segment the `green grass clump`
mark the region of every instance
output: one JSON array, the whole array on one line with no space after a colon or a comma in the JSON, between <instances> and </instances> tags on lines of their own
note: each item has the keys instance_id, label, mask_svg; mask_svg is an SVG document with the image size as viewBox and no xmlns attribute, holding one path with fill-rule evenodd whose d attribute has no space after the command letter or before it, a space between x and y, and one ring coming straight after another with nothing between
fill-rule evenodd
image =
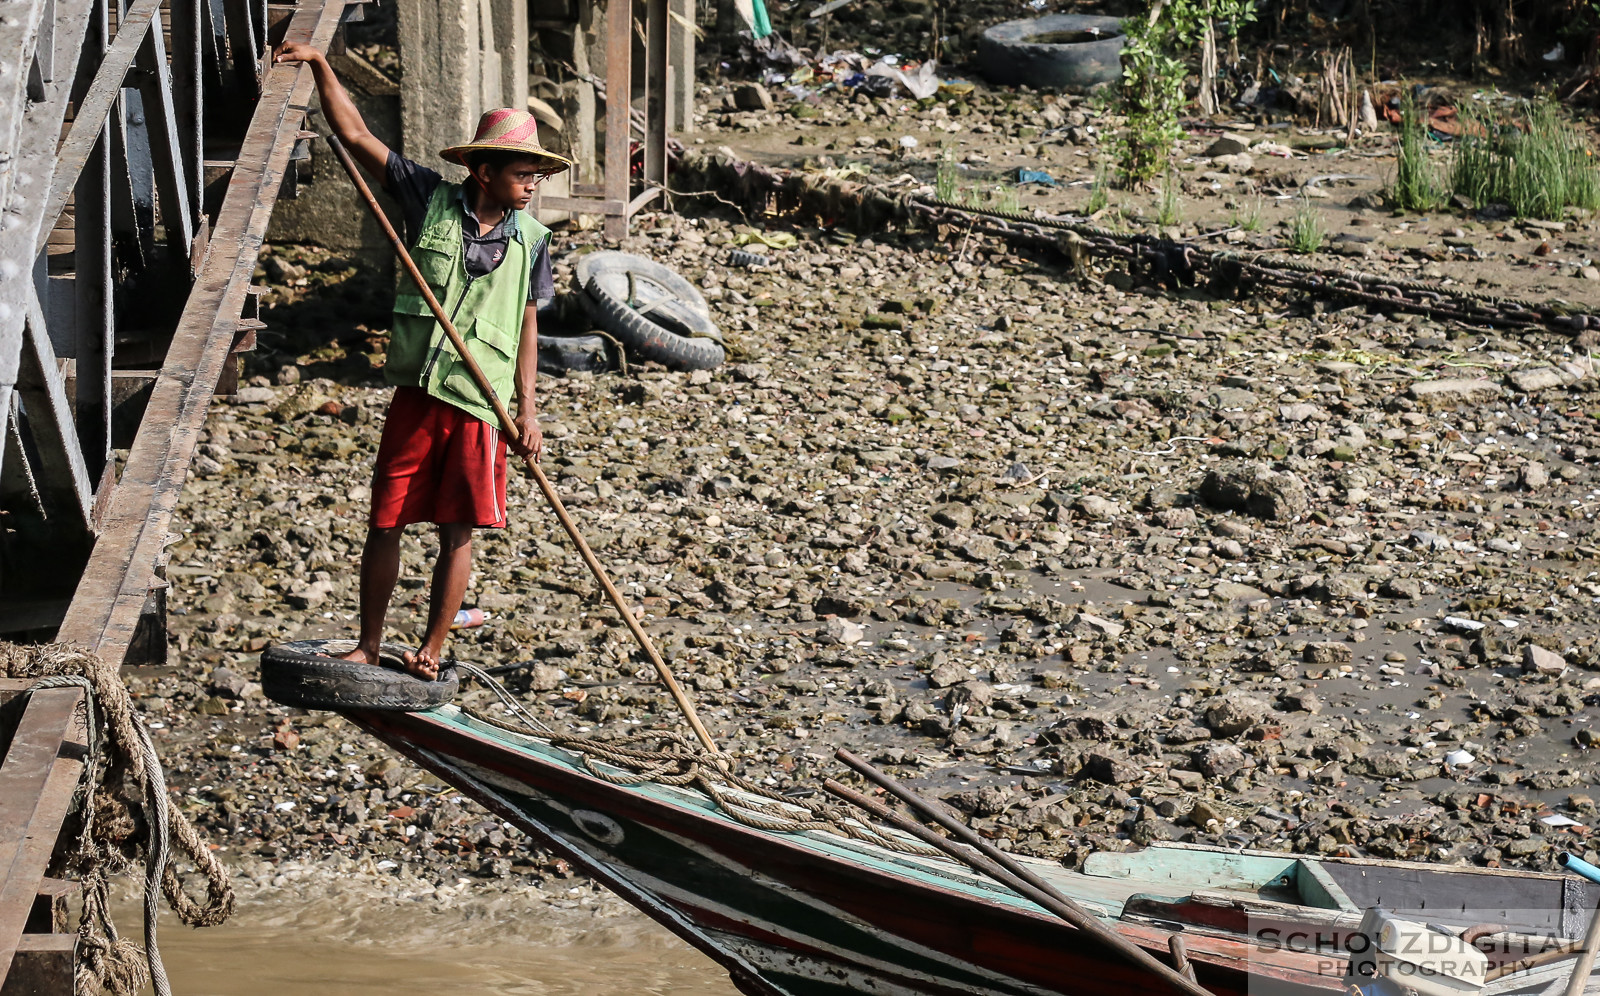
<instances>
[{"instance_id":1,"label":"green grass clump","mask_svg":"<svg viewBox=\"0 0 1600 996\"><path fill-rule=\"evenodd\" d=\"M1001 184L995 186L990 193L990 209L1011 213L1020 213L1020 204L1018 190L1016 186Z\"/></svg>"},{"instance_id":2,"label":"green grass clump","mask_svg":"<svg viewBox=\"0 0 1600 996\"><path fill-rule=\"evenodd\" d=\"M959 175L959 167L950 151L946 150L941 156L937 167L935 179L935 197L940 200L949 202L956 200Z\"/></svg>"},{"instance_id":3,"label":"green grass clump","mask_svg":"<svg viewBox=\"0 0 1600 996\"><path fill-rule=\"evenodd\" d=\"M1444 204L1447 194L1428 153L1429 140L1427 127L1417 106L1413 100L1408 99L1402 104L1400 144L1397 154L1395 180L1388 194L1403 210L1423 212L1433 210Z\"/></svg>"},{"instance_id":4,"label":"green grass clump","mask_svg":"<svg viewBox=\"0 0 1600 996\"><path fill-rule=\"evenodd\" d=\"M1518 216L1558 221L1568 205L1588 211L1600 209L1600 177L1591 148L1579 130L1564 120L1554 103L1523 104L1526 131L1501 126L1486 108L1465 106L1460 110L1464 128L1452 159L1451 181L1456 193L1470 197L1474 204L1504 203Z\"/></svg>"},{"instance_id":5,"label":"green grass clump","mask_svg":"<svg viewBox=\"0 0 1600 996\"><path fill-rule=\"evenodd\" d=\"M1107 161L1101 160L1098 164L1093 182L1091 186L1089 199L1085 206L1085 214L1092 215L1106 208L1109 204L1111 176L1110 166Z\"/></svg>"},{"instance_id":6,"label":"green grass clump","mask_svg":"<svg viewBox=\"0 0 1600 996\"><path fill-rule=\"evenodd\" d=\"M1163 227L1174 227L1182 222L1182 206L1179 194L1180 184L1175 172L1169 170L1165 175L1160 192L1160 200L1157 211L1157 223Z\"/></svg>"},{"instance_id":7,"label":"green grass clump","mask_svg":"<svg viewBox=\"0 0 1600 996\"><path fill-rule=\"evenodd\" d=\"M1312 205L1310 199L1303 195L1290 222L1289 247L1297 253L1306 254L1316 253L1326 241L1326 224L1321 214Z\"/></svg>"},{"instance_id":8,"label":"green grass clump","mask_svg":"<svg viewBox=\"0 0 1600 996\"><path fill-rule=\"evenodd\" d=\"M1258 194L1245 210L1241 213L1239 209L1235 208L1231 215L1230 227L1236 227L1248 232L1259 232L1263 226L1263 213L1264 207L1262 197Z\"/></svg>"}]
</instances>

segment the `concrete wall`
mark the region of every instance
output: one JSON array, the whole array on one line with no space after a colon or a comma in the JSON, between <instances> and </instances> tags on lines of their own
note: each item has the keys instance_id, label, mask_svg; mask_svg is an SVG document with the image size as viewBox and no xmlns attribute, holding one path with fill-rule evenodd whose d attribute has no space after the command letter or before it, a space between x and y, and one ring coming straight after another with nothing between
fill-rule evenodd
<instances>
[{"instance_id":1,"label":"concrete wall","mask_svg":"<svg viewBox=\"0 0 1600 996\"><path fill-rule=\"evenodd\" d=\"M316 244L338 250L385 249L388 241L325 142L312 142L312 180L301 184L295 199L278 199L267 234L268 241ZM401 88L355 53L330 56L330 61L374 135L396 148L401 135ZM392 219L400 219L394 205L375 183L370 184ZM326 130L325 118L318 117L318 128Z\"/></svg>"}]
</instances>

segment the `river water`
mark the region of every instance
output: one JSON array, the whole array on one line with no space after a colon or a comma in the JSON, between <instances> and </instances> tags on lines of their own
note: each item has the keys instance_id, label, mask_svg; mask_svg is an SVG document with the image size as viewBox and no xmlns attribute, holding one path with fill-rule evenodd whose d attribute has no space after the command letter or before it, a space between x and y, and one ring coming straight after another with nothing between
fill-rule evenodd
<instances>
[{"instance_id":1,"label":"river water","mask_svg":"<svg viewBox=\"0 0 1600 996\"><path fill-rule=\"evenodd\" d=\"M280 996L285 992L350 996L453 993L516 996L640 996L646 994L693 996L738 996L725 971L642 914L611 899L602 912L561 910L505 899L443 911L377 902L365 897L333 895L308 883L301 895L285 890L243 902L232 920L219 927L195 930L179 925L169 911L162 916L159 943L175 995L182 996ZM125 933L140 937L138 911L130 903L119 910L118 922Z\"/></svg>"}]
</instances>

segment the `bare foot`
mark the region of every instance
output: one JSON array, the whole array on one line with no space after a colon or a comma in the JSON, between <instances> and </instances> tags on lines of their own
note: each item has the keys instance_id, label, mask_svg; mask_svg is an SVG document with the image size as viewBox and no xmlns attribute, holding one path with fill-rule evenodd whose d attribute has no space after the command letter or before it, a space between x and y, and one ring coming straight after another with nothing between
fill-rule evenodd
<instances>
[{"instance_id":1,"label":"bare foot","mask_svg":"<svg viewBox=\"0 0 1600 996\"><path fill-rule=\"evenodd\" d=\"M375 647L369 649L357 643L357 646L349 652L336 659L363 663L373 666L380 666L379 650Z\"/></svg>"},{"instance_id":2,"label":"bare foot","mask_svg":"<svg viewBox=\"0 0 1600 996\"><path fill-rule=\"evenodd\" d=\"M407 672L413 676L423 680L430 681L437 680L438 670L437 652L425 646L414 652L408 652L403 655L403 659Z\"/></svg>"}]
</instances>

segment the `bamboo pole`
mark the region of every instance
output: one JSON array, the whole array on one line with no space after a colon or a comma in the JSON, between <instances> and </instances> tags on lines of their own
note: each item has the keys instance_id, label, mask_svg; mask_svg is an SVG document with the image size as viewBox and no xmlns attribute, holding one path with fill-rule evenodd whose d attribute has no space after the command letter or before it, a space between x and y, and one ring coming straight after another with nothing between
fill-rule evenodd
<instances>
[{"instance_id":1,"label":"bamboo pole","mask_svg":"<svg viewBox=\"0 0 1600 996\"><path fill-rule=\"evenodd\" d=\"M533 456L525 457L526 466L591 572L599 582L629 630L646 654L702 745L709 751L718 750L683 690L593 553ZM519 440L519 432L502 400L496 395L482 370L425 280L343 144L336 135L329 134L327 141L385 233L409 275L418 288L475 382L489 400L508 439Z\"/></svg>"}]
</instances>

